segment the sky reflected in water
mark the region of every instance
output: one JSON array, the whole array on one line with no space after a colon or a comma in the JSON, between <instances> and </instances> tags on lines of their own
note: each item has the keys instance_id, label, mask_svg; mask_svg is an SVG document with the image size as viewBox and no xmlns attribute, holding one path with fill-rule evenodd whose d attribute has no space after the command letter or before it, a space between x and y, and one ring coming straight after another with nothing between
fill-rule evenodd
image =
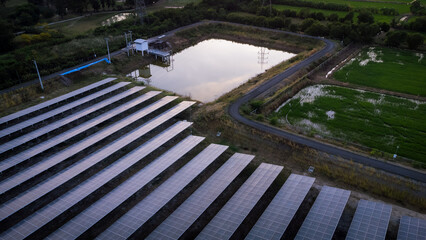
<instances>
[{"instance_id":1,"label":"sky reflected in water","mask_svg":"<svg viewBox=\"0 0 426 240\"><path fill-rule=\"evenodd\" d=\"M138 70L132 73L133 77L146 81L152 86L174 92L180 95L188 96L195 100L203 102L209 102L215 100L225 93L226 93L247 81L251 78L277 64L294 56L296 54L286 52L257 47L252 45L242 44L224 40L212 39L201 42L174 55L171 66L164 68L154 65L150 65L148 70ZM139 74L145 76L139 78Z\"/></svg>"},{"instance_id":2,"label":"sky reflected in water","mask_svg":"<svg viewBox=\"0 0 426 240\"><path fill-rule=\"evenodd\" d=\"M118 14L117 14L105 20L100 24L103 26L109 26L113 23L125 20L128 17L133 13L120 13Z\"/></svg>"}]
</instances>

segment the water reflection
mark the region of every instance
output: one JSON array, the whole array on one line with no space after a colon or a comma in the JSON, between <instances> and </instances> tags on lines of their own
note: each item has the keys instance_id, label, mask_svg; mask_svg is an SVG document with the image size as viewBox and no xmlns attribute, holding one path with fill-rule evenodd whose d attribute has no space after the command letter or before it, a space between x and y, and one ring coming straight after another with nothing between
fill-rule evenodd
<instances>
[{"instance_id":1,"label":"water reflection","mask_svg":"<svg viewBox=\"0 0 426 240\"><path fill-rule=\"evenodd\" d=\"M294 56L295 54L286 52L257 47L252 45L242 44L224 40L211 39L201 42L194 46L174 55L170 66L164 67L153 65L148 66L149 72L149 76L146 75L146 69L144 77L140 68L128 75L137 79L148 83L156 87L180 94L202 102L209 102L214 100L245 82L257 74L277 64Z\"/></svg>"},{"instance_id":2,"label":"water reflection","mask_svg":"<svg viewBox=\"0 0 426 240\"><path fill-rule=\"evenodd\" d=\"M109 26L113 23L118 22L124 20L133 13L120 13L118 14L117 14L107 19L100 24L103 26Z\"/></svg>"}]
</instances>

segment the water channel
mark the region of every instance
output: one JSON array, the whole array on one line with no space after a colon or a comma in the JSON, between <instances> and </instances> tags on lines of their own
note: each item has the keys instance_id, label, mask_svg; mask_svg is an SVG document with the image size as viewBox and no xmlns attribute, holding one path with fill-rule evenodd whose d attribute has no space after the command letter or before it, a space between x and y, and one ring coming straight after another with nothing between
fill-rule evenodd
<instances>
[{"instance_id":1,"label":"water channel","mask_svg":"<svg viewBox=\"0 0 426 240\"><path fill-rule=\"evenodd\" d=\"M168 66L162 67L152 64L136 70L129 75L140 81L143 81L155 87L166 90L171 91L183 96L188 96L192 99L200 101L204 103L214 101L222 95L239 86L258 74L281 62L289 59L296 54L287 52L259 47L247 44L243 44L225 40L213 39L203 41L176 54L172 58Z\"/></svg>"}]
</instances>

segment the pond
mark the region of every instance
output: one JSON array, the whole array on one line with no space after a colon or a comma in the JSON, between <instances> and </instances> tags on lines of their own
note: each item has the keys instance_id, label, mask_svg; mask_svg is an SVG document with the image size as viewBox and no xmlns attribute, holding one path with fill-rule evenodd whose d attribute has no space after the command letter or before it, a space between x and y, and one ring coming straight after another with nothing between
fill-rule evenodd
<instances>
[{"instance_id":1,"label":"pond","mask_svg":"<svg viewBox=\"0 0 426 240\"><path fill-rule=\"evenodd\" d=\"M214 39L203 41L172 56L170 66L162 67L155 65L149 65L142 69L134 71L130 75L138 80L146 82L151 85L158 88L174 92L183 96L188 96L192 99L206 103L215 100L224 94L244 83L253 77L271 67L296 55L295 54L261 47L224 40Z\"/></svg>"},{"instance_id":2,"label":"pond","mask_svg":"<svg viewBox=\"0 0 426 240\"><path fill-rule=\"evenodd\" d=\"M120 13L118 14L117 14L103 21L102 21L101 25L104 26L109 26L113 23L125 20L128 17L133 13Z\"/></svg>"}]
</instances>

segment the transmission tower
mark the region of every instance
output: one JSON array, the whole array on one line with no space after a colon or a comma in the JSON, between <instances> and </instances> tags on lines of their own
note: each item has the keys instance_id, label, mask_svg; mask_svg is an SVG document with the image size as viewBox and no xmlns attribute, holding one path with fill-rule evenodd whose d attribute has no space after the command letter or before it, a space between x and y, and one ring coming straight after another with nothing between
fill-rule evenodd
<instances>
[{"instance_id":1,"label":"transmission tower","mask_svg":"<svg viewBox=\"0 0 426 240\"><path fill-rule=\"evenodd\" d=\"M258 53L258 64L260 64L261 68L262 71L264 69L264 65L268 64L268 57L269 53L266 48L261 47Z\"/></svg>"},{"instance_id":2,"label":"transmission tower","mask_svg":"<svg viewBox=\"0 0 426 240\"><path fill-rule=\"evenodd\" d=\"M136 0L135 3L135 11L138 16L140 19L141 24L143 24L143 19L146 14L146 8L145 1L143 0Z\"/></svg>"}]
</instances>

